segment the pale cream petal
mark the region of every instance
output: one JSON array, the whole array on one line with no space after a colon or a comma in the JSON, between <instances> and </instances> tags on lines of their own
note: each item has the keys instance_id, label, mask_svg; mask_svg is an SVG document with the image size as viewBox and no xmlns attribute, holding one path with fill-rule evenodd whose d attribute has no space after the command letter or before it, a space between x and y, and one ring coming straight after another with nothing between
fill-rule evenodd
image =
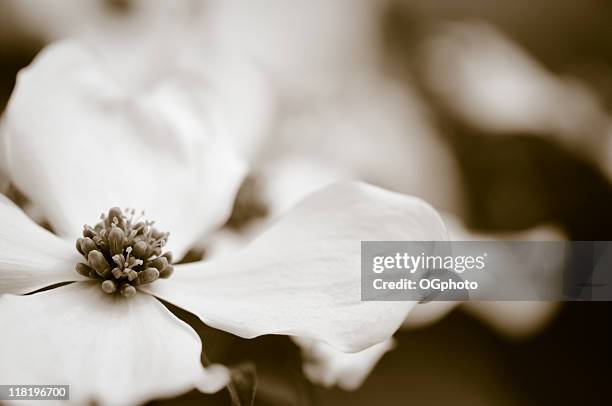
<instances>
[{"instance_id":1,"label":"pale cream petal","mask_svg":"<svg viewBox=\"0 0 612 406\"><path fill-rule=\"evenodd\" d=\"M124 405L138 404L151 399L178 395L196 387L210 391L220 390L226 383L229 376L226 369L218 366L204 370L200 362L201 343L197 334L186 324L174 316L154 297L141 293L130 299L103 293L98 284L93 282L79 282L59 288L28 296L3 295L0 299L0 322L3 327L0 351L0 382L36 384L70 384L70 404L81 405L95 400L101 404Z\"/></svg>"},{"instance_id":2,"label":"pale cream petal","mask_svg":"<svg viewBox=\"0 0 612 406\"><path fill-rule=\"evenodd\" d=\"M75 248L74 243L63 240L36 224L30 219L4 195L0 195L0 293L12 293L17 294L30 292L44 287L63 282L82 280L85 279L75 271L75 266L80 257Z\"/></svg>"},{"instance_id":3,"label":"pale cream petal","mask_svg":"<svg viewBox=\"0 0 612 406\"><path fill-rule=\"evenodd\" d=\"M213 261L177 266L173 277L141 288L195 314L211 326L245 337L253 337L265 334L285 334L305 337L324 341L344 351L358 351L388 339L400 325L413 305L413 302L361 301L360 241L365 240L446 240L446 230L436 211L421 200L387 191L365 184L347 182L333 185L306 198L239 253Z\"/></svg>"},{"instance_id":4,"label":"pale cream petal","mask_svg":"<svg viewBox=\"0 0 612 406\"><path fill-rule=\"evenodd\" d=\"M64 42L46 47L30 66L19 73L16 87L7 107L5 134L9 172L13 183L41 208L56 232L61 235L75 238L84 224L96 223L101 213L115 206L144 210L148 218L155 221L160 230L172 232L168 247L180 258L195 239L221 225L229 216L234 198L246 170L244 162L238 158L221 135L218 115L214 114L206 80L192 73L166 73L141 88L132 89L116 80L94 55L78 43Z\"/></svg>"},{"instance_id":5,"label":"pale cream petal","mask_svg":"<svg viewBox=\"0 0 612 406\"><path fill-rule=\"evenodd\" d=\"M389 339L361 351L354 353L342 352L324 343L294 336L294 341L301 347L303 355L303 370L306 376L314 383L327 387L337 386L349 391L358 389L366 379L381 358L394 347L394 339Z\"/></svg>"}]
</instances>

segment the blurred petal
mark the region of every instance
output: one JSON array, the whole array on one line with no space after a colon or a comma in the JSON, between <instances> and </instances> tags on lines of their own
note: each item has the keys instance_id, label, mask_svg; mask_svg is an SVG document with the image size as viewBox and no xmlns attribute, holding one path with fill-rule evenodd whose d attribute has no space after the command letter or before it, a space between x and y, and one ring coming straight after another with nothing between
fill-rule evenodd
<instances>
[{"instance_id":1,"label":"blurred petal","mask_svg":"<svg viewBox=\"0 0 612 406\"><path fill-rule=\"evenodd\" d=\"M454 308L460 304L460 302L446 301L431 301L433 302L420 303L416 305L402 325L402 329L422 328L434 324L442 319L450 313Z\"/></svg>"},{"instance_id":2,"label":"blurred petal","mask_svg":"<svg viewBox=\"0 0 612 406\"><path fill-rule=\"evenodd\" d=\"M9 172L14 183L36 204L42 207L52 226L60 235L75 237L84 223L95 223L101 213L114 206L145 210L148 218L156 221L159 228L172 233L168 247L181 257L194 239L222 224L231 211L232 203L245 171L244 165L218 136L218 127L203 79L191 74L166 73L143 87L120 86L93 56L75 43L66 42L53 45L43 50L30 67L21 72L7 109L6 136Z\"/></svg>"},{"instance_id":3,"label":"blurred petal","mask_svg":"<svg viewBox=\"0 0 612 406\"><path fill-rule=\"evenodd\" d=\"M461 117L482 129L494 133L529 132L539 134L563 133L566 137L575 138L578 134L582 137L586 126L597 125L605 114L595 94L578 81L556 76L550 72L526 51L496 28L485 23L447 23L427 42L423 58L426 64L429 86ZM592 133L593 127L587 127Z\"/></svg>"},{"instance_id":4,"label":"blurred petal","mask_svg":"<svg viewBox=\"0 0 612 406\"><path fill-rule=\"evenodd\" d=\"M534 334L543 329L555 316L559 307L559 303L555 302L521 301L490 301L486 302L469 302L465 304L465 309L482 320L495 330L504 335L511 338L523 338Z\"/></svg>"},{"instance_id":5,"label":"blurred petal","mask_svg":"<svg viewBox=\"0 0 612 406\"><path fill-rule=\"evenodd\" d=\"M344 173L338 168L333 168L311 159L305 159L300 157L292 156L292 157L270 161L260 170L263 181L262 193L271 217L274 218L292 207L305 197L330 184L343 180L350 180L352 176Z\"/></svg>"},{"instance_id":6,"label":"blurred petal","mask_svg":"<svg viewBox=\"0 0 612 406\"><path fill-rule=\"evenodd\" d=\"M0 195L0 257L0 293L12 293L17 294L29 292L58 283L84 279L74 269L80 257L73 244L59 238L36 224L5 196Z\"/></svg>"},{"instance_id":7,"label":"blurred petal","mask_svg":"<svg viewBox=\"0 0 612 406\"><path fill-rule=\"evenodd\" d=\"M3 172L1 168L0 169L0 193L4 193L8 190L10 183L8 176Z\"/></svg>"},{"instance_id":8,"label":"blurred petal","mask_svg":"<svg viewBox=\"0 0 612 406\"><path fill-rule=\"evenodd\" d=\"M314 181L323 181L326 171L329 177L340 176L344 179L359 179L395 191L416 196L428 201L437 209L461 213L463 196L460 187L458 164L449 147L441 137L418 95L403 83L382 78L376 74L360 77L353 77L330 90L324 96L304 100L280 117L278 128L262 162L264 166L272 167L266 174L275 175L272 168L280 158L285 162L283 170L300 171L299 167L291 168L291 160L310 163L311 167L320 166L318 170L311 169L312 181L300 175L308 184L304 189L313 185ZM292 188L297 191L301 185L298 181ZM281 202L287 198L279 197Z\"/></svg>"},{"instance_id":9,"label":"blurred petal","mask_svg":"<svg viewBox=\"0 0 612 406\"><path fill-rule=\"evenodd\" d=\"M6 166L7 158L5 144L2 139L4 131L3 130L4 120L0 120L0 193L4 194L9 188L10 184L10 180L8 176L8 171Z\"/></svg>"},{"instance_id":10,"label":"blurred petal","mask_svg":"<svg viewBox=\"0 0 612 406\"><path fill-rule=\"evenodd\" d=\"M228 384L231 378L231 373L229 369L223 365L219 364L211 364L205 368L203 368L194 381L194 387L203 393L216 393Z\"/></svg>"},{"instance_id":11,"label":"blurred petal","mask_svg":"<svg viewBox=\"0 0 612 406\"><path fill-rule=\"evenodd\" d=\"M303 370L307 377L314 383L327 387L337 386L345 390L356 390L364 381L384 354L395 347L393 339L389 339L356 353L348 353L342 352L324 343L299 337L294 337L294 341L301 347L303 355Z\"/></svg>"},{"instance_id":12,"label":"blurred petal","mask_svg":"<svg viewBox=\"0 0 612 406\"><path fill-rule=\"evenodd\" d=\"M486 301L482 302L464 302L464 309L479 318L489 326L507 337L516 338L526 337L535 333L544 327L554 317L560 305L555 302L517 301ZM542 266L541 256L546 251L534 243L532 255L519 256L507 254L500 257L505 260L497 265L499 272L512 272L518 279L541 278L546 278L551 286L558 286L564 267L564 258L560 257L550 258L545 262L546 266ZM566 238L562 232L553 226L543 225L519 232L500 234L489 234L481 233L470 230L456 217L446 214L444 220L452 240L461 241L549 241L562 240ZM521 286L529 285L522 281Z\"/></svg>"},{"instance_id":13,"label":"blurred petal","mask_svg":"<svg viewBox=\"0 0 612 406\"><path fill-rule=\"evenodd\" d=\"M238 230L227 227L225 227L209 235L207 239L203 240L199 245L204 252L206 260L216 259L221 257L234 255L242 249L259 235L269 225L267 221L263 220L255 220Z\"/></svg>"},{"instance_id":14,"label":"blurred petal","mask_svg":"<svg viewBox=\"0 0 612 406\"><path fill-rule=\"evenodd\" d=\"M259 154L272 124L277 104L271 89L272 85L249 58L219 53L215 50L207 50L206 67L211 79L217 99L215 103L219 116L227 118L219 121L220 129L240 156L252 162ZM216 59L216 63L211 63L210 58Z\"/></svg>"},{"instance_id":15,"label":"blurred petal","mask_svg":"<svg viewBox=\"0 0 612 406\"><path fill-rule=\"evenodd\" d=\"M514 301L484 302L480 301L470 302L435 301L416 305L401 327L405 329L426 327L439 321L449 314L457 306L463 303L463 308L470 312L501 333L513 337L519 337L526 336L535 332L550 320L558 307L557 303ZM558 240L564 239L563 234L557 229L551 226L540 226L520 232L502 233L489 234L476 232L467 228L463 223L461 219L448 213L443 213L443 218L448 230L451 241L535 241ZM505 260L498 265L501 272L513 272L519 279L532 277L535 272L534 267L530 261L539 257L535 244L533 256L519 258L512 255L505 255L501 257ZM540 277L544 276L553 281L559 276L563 266L562 259L555 258L548 262L549 266L544 268L538 267L537 272Z\"/></svg>"},{"instance_id":16,"label":"blurred petal","mask_svg":"<svg viewBox=\"0 0 612 406\"><path fill-rule=\"evenodd\" d=\"M559 291L563 282L563 271L565 259L563 255L552 255L550 249L544 245L534 244L529 246L530 249L519 256L514 255L510 247L513 241L549 241L562 240L566 239L561 231L555 227L548 225L542 225L518 232L494 233L483 233L468 229L458 218L447 214L443 216L452 241L497 241L497 244L490 246L489 253L497 258L495 268L490 270L480 283L482 289L488 284L495 284L503 280L505 290L509 292L515 290L524 292L528 287L536 285L547 288L550 292ZM478 250L476 244L473 249L475 255ZM547 261L541 261L544 256Z\"/></svg>"},{"instance_id":17,"label":"blurred petal","mask_svg":"<svg viewBox=\"0 0 612 406\"><path fill-rule=\"evenodd\" d=\"M30 384L70 384L70 402L74 404L86 404L90 401L113 405L136 404L153 398L173 396L204 385L204 378L212 383L208 389L218 391L227 381L227 373L221 368L203 369L200 362L201 344L199 337L189 326L175 317L156 299L144 293L127 300L120 296L104 294L97 283L81 282L29 296L3 295L0 299L0 318L3 329L0 350L0 382L26 382Z\"/></svg>"},{"instance_id":18,"label":"blurred petal","mask_svg":"<svg viewBox=\"0 0 612 406\"><path fill-rule=\"evenodd\" d=\"M437 213L429 205L418 199L386 191L370 185L355 183L339 183L322 190L304 200L238 254L215 261L195 263L176 267L174 277L141 288L195 314L211 326L248 338L266 334L283 334L301 336L324 341L345 351L358 351L385 340L393 334L413 306L412 302L361 302L360 240L446 240L446 230Z\"/></svg>"},{"instance_id":19,"label":"blurred petal","mask_svg":"<svg viewBox=\"0 0 612 406\"><path fill-rule=\"evenodd\" d=\"M241 54L252 55L274 79L274 83L283 94L291 96L297 93L312 93L334 86L350 72L375 69L377 60L378 32L386 1L352 0L315 0L289 3L282 0L261 0L255 3L238 0L215 0L210 2L206 15L207 19L202 22L206 36L213 39L219 48L233 50Z\"/></svg>"},{"instance_id":20,"label":"blurred petal","mask_svg":"<svg viewBox=\"0 0 612 406\"><path fill-rule=\"evenodd\" d=\"M29 32L35 38L40 38L46 42L68 37L72 38L88 36L118 35L122 34L127 37L141 30L146 30L157 24L168 21L169 17L174 15L181 4L187 9L188 4L181 2L169 2L162 0L133 0L122 2L86 0L75 3L70 0L49 0L42 3L35 0L10 1L10 6L18 25ZM193 6L188 9L193 10Z\"/></svg>"}]
</instances>

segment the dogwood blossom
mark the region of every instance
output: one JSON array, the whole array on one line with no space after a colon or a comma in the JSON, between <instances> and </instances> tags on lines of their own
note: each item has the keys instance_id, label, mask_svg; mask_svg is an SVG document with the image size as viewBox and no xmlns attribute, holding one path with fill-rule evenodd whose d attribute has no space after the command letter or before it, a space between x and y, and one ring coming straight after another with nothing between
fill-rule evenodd
<instances>
[{"instance_id":1,"label":"dogwood blossom","mask_svg":"<svg viewBox=\"0 0 612 406\"><path fill-rule=\"evenodd\" d=\"M246 197L253 202L262 200L267 210L267 218L253 220L238 230L225 228L214 233L205 245L207 254L213 257L230 255L249 243L270 219L278 218L296 202L321 187L348 178L359 178L358 174L349 171L341 172L335 167L329 167L317 161L287 156L268 164L259 174L257 196ZM452 311L460 307L478 318L505 337L518 339L530 336L541 330L556 313L559 304L554 302L518 301L480 302L434 301L416 305L402 324L402 329L411 330L428 326L440 321ZM310 380L327 387L336 386L346 390L356 390L374 369L379 360L394 347L392 338L358 353L342 352L324 343L301 337L294 337L294 341L300 346L303 354L303 371ZM451 214L442 212L442 217L448 229L450 241L538 241L563 239L565 235L555 227L544 225L520 232L491 234L475 232L466 227L461 219ZM564 261L560 258L553 259L544 267L532 257L516 257L504 252L496 272L517 274L519 278L546 277L553 284L558 281Z\"/></svg>"},{"instance_id":2,"label":"dogwood blossom","mask_svg":"<svg viewBox=\"0 0 612 406\"><path fill-rule=\"evenodd\" d=\"M0 351L0 382L61 383L71 385L71 403L78 404L93 400L105 404L135 404L152 398L176 395L195 387L207 392L218 391L228 380L227 370L218 366L201 367L202 345L195 332L166 309L156 297L193 313L208 325L247 338L268 334L292 335L320 341L344 351L360 351L387 340L400 325L412 307L412 302L361 302L360 297L360 240L446 240L446 230L437 212L421 200L355 182L336 183L305 198L244 249L221 259L174 266L174 274L168 279L146 278L127 295L105 287L100 278L85 278L82 263L108 278L107 269L98 269L95 258L90 261L81 240L77 249L73 243L92 231L82 224L93 224L102 213L115 206L142 209L160 230L170 231L155 248L169 249L180 259L194 241L225 222L246 168L219 133L219 128L208 121L214 115L214 98L203 104L194 102L208 94L197 76L171 73L147 82L145 87L124 87L88 53L68 42L47 48L28 69L21 72L4 118L2 143L6 170L12 183L42 210L55 234L38 226L5 197L0 197L0 318L3 329ZM134 269L162 252L146 255L137 263L128 259L136 249L138 232L116 247L107 247L110 253L116 252ZM114 208L109 212L107 243L112 246L110 232L121 225ZM114 256L112 261L121 266L115 278L123 284L131 272Z\"/></svg>"}]
</instances>

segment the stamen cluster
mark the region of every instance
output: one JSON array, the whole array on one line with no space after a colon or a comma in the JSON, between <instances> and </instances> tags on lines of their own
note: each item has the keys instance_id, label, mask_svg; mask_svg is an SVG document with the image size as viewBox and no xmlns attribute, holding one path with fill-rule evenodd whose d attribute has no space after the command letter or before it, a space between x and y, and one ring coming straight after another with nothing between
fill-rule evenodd
<instances>
[{"instance_id":1,"label":"stamen cluster","mask_svg":"<svg viewBox=\"0 0 612 406\"><path fill-rule=\"evenodd\" d=\"M82 275L102 282L101 286L103 291L109 294L117 292L126 297L132 297L136 292L135 286L151 283L160 278L168 278L173 272L172 255L169 251L162 253L163 248L167 242L169 233L159 231L153 226L153 222L141 220L142 215L135 219L135 210L122 210L115 207L109 210L107 214L101 214L101 220L93 227L84 224L83 237L76 240L76 249L85 258L86 262L76 264L76 271Z\"/></svg>"}]
</instances>

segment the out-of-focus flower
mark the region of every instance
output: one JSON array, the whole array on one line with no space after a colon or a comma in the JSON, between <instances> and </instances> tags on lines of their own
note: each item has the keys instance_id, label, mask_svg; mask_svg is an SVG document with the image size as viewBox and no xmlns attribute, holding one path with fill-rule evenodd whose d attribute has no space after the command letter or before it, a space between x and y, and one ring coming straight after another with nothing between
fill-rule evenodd
<instances>
[{"instance_id":1,"label":"out-of-focus flower","mask_svg":"<svg viewBox=\"0 0 612 406\"><path fill-rule=\"evenodd\" d=\"M6 328L2 334L0 381L36 384L59 382L71 385L71 401L79 405L89 400L115 404L128 404L180 393L195 386L204 391L216 391L228 380L227 371L221 367L202 368L200 361L201 344L196 334L154 298L160 298L193 313L210 326L249 338L265 334L287 334L318 340L345 351L360 351L390 338L414 303L362 302L360 296L359 240L444 240L446 230L435 210L420 200L359 183L338 183L308 197L241 251L216 261L170 266L171 256L160 253L167 246L181 257L202 232L209 232L228 217L236 190L244 174L244 167L209 120L216 104L194 75L163 75L145 86L127 87L107 73L84 51L70 43L49 47L20 75L6 113L3 139L10 179L34 204L40 206L57 236L36 225L5 197L0 199L0 293L0 319ZM113 208L96 227L81 228L107 209L116 206L142 209L173 237L153 230L148 223L131 222ZM27 296L17 295L71 280L76 282ZM76 250L72 241L83 231Z\"/></svg>"},{"instance_id":2,"label":"out-of-focus flower","mask_svg":"<svg viewBox=\"0 0 612 406\"><path fill-rule=\"evenodd\" d=\"M149 29L153 26L165 23L169 18L174 19L180 18L184 24L190 20L189 14L198 11L197 4L191 1L177 2L168 2L164 0L83 0L76 3L70 0L51 0L41 3L35 0L7 0L7 6L12 13L15 23L32 35L38 37L47 42L68 38L74 38L99 37L118 34L128 35Z\"/></svg>"},{"instance_id":3,"label":"out-of-focus flower","mask_svg":"<svg viewBox=\"0 0 612 406\"><path fill-rule=\"evenodd\" d=\"M530 337L544 329L554 318L559 308L559 303L555 302L537 301L488 301L484 302L469 302L465 304L465 309L486 323L496 331L505 337L512 339L524 339Z\"/></svg>"},{"instance_id":4,"label":"out-of-focus flower","mask_svg":"<svg viewBox=\"0 0 612 406\"><path fill-rule=\"evenodd\" d=\"M289 105L281 114L277 130L262 150L261 171L270 176L291 179L288 174L302 169L305 162L309 162L339 176L363 180L393 190L421 197L442 211L461 212L462 201L456 163L448 147L437 133L428 118L427 111L414 95L399 82L377 75L357 76L326 94ZM292 171L277 171L265 168L278 165L277 161ZM288 168L292 161L296 162L294 169ZM297 181L294 188L300 187Z\"/></svg>"},{"instance_id":5,"label":"out-of-focus flower","mask_svg":"<svg viewBox=\"0 0 612 406\"><path fill-rule=\"evenodd\" d=\"M246 159L253 160L264 137L269 133L276 106L276 95L269 80L253 56L224 48L202 29L202 22L197 18L186 21L180 18L169 16L157 24L135 32L126 39L124 35L93 36L82 40L95 54L101 64L118 80L130 88L146 87L161 76L180 73L202 79L201 86L206 87L208 95L214 95L214 108L206 106L214 116L212 120L237 152ZM199 100L200 104L207 104L207 100Z\"/></svg>"},{"instance_id":6,"label":"out-of-focus flower","mask_svg":"<svg viewBox=\"0 0 612 406\"><path fill-rule=\"evenodd\" d=\"M423 47L429 84L452 108L476 125L493 133L505 132L558 133L576 136L576 129L582 129L586 122L597 122L603 114L600 103L588 89L575 80L554 75L497 29L484 23L451 23L439 27Z\"/></svg>"},{"instance_id":7,"label":"out-of-focus flower","mask_svg":"<svg viewBox=\"0 0 612 406\"><path fill-rule=\"evenodd\" d=\"M603 161L600 145L607 140L611 121L596 93L575 78L559 76L551 72L519 46L494 27L482 22L452 23L439 26L423 45L422 59L428 86L453 112L470 124L493 135L524 133L550 137L571 147L599 164Z\"/></svg>"},{"instance_id":8,"label":"out-of-focus flower","mask_svg":"<svg viewBox=\"0 0 612 406\"><path fill-rule=\"evenodd\" d=\"M454 212L462 210L457 168L450 152L438 135L425 107L406 85L387 76L381 56L382 17L388 5L387 1L334 1L288 2L269 0L246 5L242 1L222 0L207 3L202 36L218 47L250 56L267 73L271 84L278 92L279 109L275 109L276 119L269 138L253 141L250 145L258 145L259 158L254 163L255 171L263 176L291 178L274 168L294 160L299 163L312 162L348 178L364 180L392 190L421 197L438 208ZM299 181L289 181L297 189L301 187Z\"/></svg>"},{"instance_id":9,"label":"out-of-focus flower","mask_svg":"<svg viewBox=\"0 0 612 406\"><path fill-rule=\"evenodd\" d=\"M492 328L505 337L512 339L521 339L533 336L544 329L553 319L559 308L559 303L550 301L484 301L482 302L467 302L463 305L465 310L479 318ZM553 286L559 283L564 265L564 258L548 258L545 267L538 267L536 272L536 263L542 265L538 251L538 245L534 245L534 251L531 256L523 258L512 256L507 256L507 262L499 267L504 272L514 271L519 274L524 274L526 278L540 277L549 279ZM553 226L539 226L522 232L489 236L485 234L472 232L463 240L481 240L532 241L549 241L562 240L566 238L562 232Z\"/></svg>"},{"instance_id":10,"label":"out-of-focus flower","mask_svg":"<svg viewBox=\"0 0 612 406\"><path fill-rule=\"evenodd\" d=\"M162 75L174 74L178 71L205 78L200 85L208 87L207 94L215 94L215 111L220 112L227 117L240 117L240 119L218 120L216 125L225 126L225 136L239 153L249 160L255 154L261 138L268 133L267 127L274 112L274 92L254 56L246 53L242 49L225 47L208 28L214 23L208 20L215 2L186 1L180 2L129 0L85 0L76 4L70 1L54 0L40 4L26 0L11 5L20 23L38 32L45 40L72 39L84 44L94 54L99 64L123 86L136 89L147 86Z\"/></svg>"},{"instance_id":11,"label":"out-of-focus flower","mask_svg":"<svg viewBox=\"0 0 612 406\"><path fill-rule=\"evenodd\" d=\"M348 74L372 70L378 63L378 49L380 17L388 1L352 0L338 0L331 2L324 0L300 1L266 0L246 3L239 0L215 0L208 2L203 25L207 37L213 38L221 48L234 50L252 56L268 72L282 94L290 98L316 94L333 87Z\"/></svg>"},{"instance_id":12,"label":"out-of-focus flower","mask_svg":"<svg viewBox=\"0 0 612 406\"><path fill-rule=\"evenodd\" d=\"M266 205L269 219L276 218L304 197L316 190L338 181L356 179L356 177L352 176L336 166L330 167L312 160L290 155L289 156L269 161L259 169L257 176L260 184L259 192L262 203Z\"/></svg>"},{"instance_id":13,"label":"out-of-focus flower","mask_svg":"<svg viewBox=\"0 0 612 406\"><path fill-rule=\"evenodd\" d=\"M462 304L463 309L476 316L500 333L509 338L521 338L530 336L541 330L555 315L559 305L555 302L517 301L487 301L483 302L466 302ZM443 218L448 228L451 241L551 241L564 239L563 233L553 226L541 226L520 232L489 234L476 232L467 228L459 218L446 214ZM504 261L496 265L497 271L511 273L527 278L533 277L546 278L552 283L560 277L564 265L563 258L551 258L543 268L537 250L539 245L534 245L534 255L530 257L518 257L514 255L503 255ZM431 302L416 306L404 323L404 327L409 328L422 327L437 322L448 314L460 302Z\"/></svg>"}]
</instances>

